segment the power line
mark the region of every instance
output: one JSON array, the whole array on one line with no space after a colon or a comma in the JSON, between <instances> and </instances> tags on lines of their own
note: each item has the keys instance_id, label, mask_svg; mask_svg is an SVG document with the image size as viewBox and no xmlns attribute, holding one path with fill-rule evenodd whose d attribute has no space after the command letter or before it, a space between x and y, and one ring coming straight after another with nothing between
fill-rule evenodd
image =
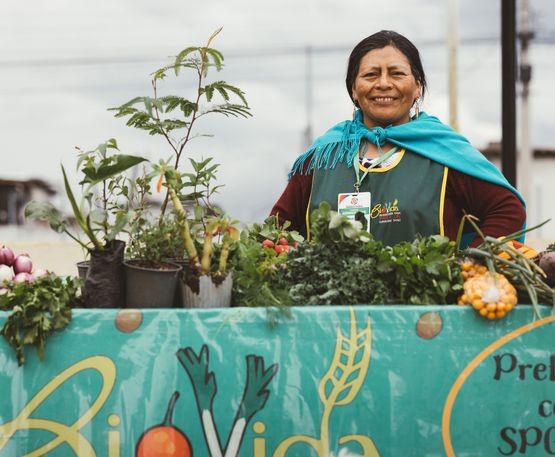
<instances>
[{"instance_id":1,"label":"power line","mask_svg":"<svg viewBox=\"0 0 555 457\"><path fill-rule=\"evenodd\" d=\"M0 60L0 68L50 67L70 66L109 65L138 64L160 62L160 56L116 56L106 57L96 56L92 57L35 59L7 60ZM232 51L226 54L227 58L240 59L279 57L287 57L296 56L303 57L306 52L306 46L297 46L271 49L259 49L243 51ZM340 45L336 46L312 46L311 51L313 55L317 54L321 55L339 53L345 54L351 51L352 45ZM487 37L465 38L458 40L462 45L500 44L500 38L496 36ZM555 45L555 36L543 35L534 39L534 45ZM445 40L441 39L421 40L416 43L419 47L432 47L446 44Z\"/></svg>"}]
</instances>

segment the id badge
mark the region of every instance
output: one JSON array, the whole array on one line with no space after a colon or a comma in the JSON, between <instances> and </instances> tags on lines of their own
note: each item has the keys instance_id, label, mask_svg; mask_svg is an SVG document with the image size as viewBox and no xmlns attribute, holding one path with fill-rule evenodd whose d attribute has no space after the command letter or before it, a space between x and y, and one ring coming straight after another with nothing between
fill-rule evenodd
<instances>
[{"instance_id":1,"label":"id badge","mask_svg":"<svg viewBox=\"0 0 555 457\"><path fill-rule=\"evenodd\" d=\"M338 212L342 215L353 221L355 220L361 222L362 226L365 227L368 232L370 232L370 222L371 200L371 196L370 192L361 192L357 193L338 193Z\"/></svg>"}]
</instances>

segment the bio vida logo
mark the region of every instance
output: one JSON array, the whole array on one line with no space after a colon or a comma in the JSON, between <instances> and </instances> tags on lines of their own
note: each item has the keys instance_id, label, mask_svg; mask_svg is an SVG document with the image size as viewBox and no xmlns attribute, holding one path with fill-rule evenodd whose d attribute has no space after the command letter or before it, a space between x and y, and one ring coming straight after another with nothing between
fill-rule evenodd
<instances>
[{"instance_id":1,"label":"bio vida logo","mask_svg":"<svg viewBox=\"0 0 555 457\"><path fill-rule=\"evenodd\" d=\"M180 394L176 391L171 395L165 416L141 434L134 444L135 457L149 457L165 455L225 457L249 456L256 457L284 457L310 449L319 457L332 457L331 449L339 449L339 456L350 455L347 445L358 447L357 457L381 457L370 436L354 434L342 435L332 442L330 428L333 411L354 401L363 385L370 364L372 336L370 317L362 329L358 329L355 312L351 307L348 333L344 334L338 325L333 355L329 366L317 386L318 396L323 408L318 431L315 435L295 434L275 439L279 431L261 421L255 421L254 417L265 408L271 393L271 384L278 371L278 363L268 365L262 356L250 354L245 357L246 373L242 396L231 424L224 424L224 418L218 417L213 407L218 395L216 373L210 370L210 350L205 343L197 353L192 347L178 348L176 356L191 384L188 395L193 395L197 406L198 422L203 431L202 436L188 436L173 423L173 412ZM92 356L76 363L55 376L30 400L13 420L0 425L0 457L40 457L46 455L60 455L118 457L122 455L122 435L126 429L117 414L101 411L113 391L116 380L116 366L110 358L103 356ZM99 375L100 390L86 411L72 423L68 425L68 418L60 416L61 422L48 418L39 417L44 409L38 409L43 404L55 413L63 414L64 409L52 403L60 397L59 388L69 393L75 386L75 376L85 372ZM30 445L16 434L39 430L49 440L40 442L35 449L20 448ZM96 431L105 419L108 427L107 434L101 429L102 442L90 442L91 427L84 428L95 418ZM225 392L225 396L220 396L228 409L235 392ZM187 421L192 419L192 403L177 409L187 409ZM272 436L275 448L268 449L268 433ZM248 430L252 430L252 442L244 442ZM15 447L18 454L5 454ZM132 449L126 449L123 455L130 456ZM82 398L89 398L89 391L84 391ZM80 392L87 388L87 384L76 389ZM130 430L130 440L137 430ZM304 424L295 424L296 429ZM228 437L223 436L224 429Z\"/></svg>"}]
</instances>

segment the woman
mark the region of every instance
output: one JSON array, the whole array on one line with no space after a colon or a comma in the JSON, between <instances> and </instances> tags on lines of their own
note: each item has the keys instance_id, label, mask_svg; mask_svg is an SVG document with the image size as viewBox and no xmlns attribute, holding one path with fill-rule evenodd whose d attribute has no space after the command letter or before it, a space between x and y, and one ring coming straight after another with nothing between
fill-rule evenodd
<instances>
[{"instance_id":1,"label":"woman","mask_svg":"<svg viewBox=\"0 0 555 457\"><path fill-rule=\"evenodd\" d=\"M393 31L381 31L364 39L353 50L349 59L346 80L347 90L355 106L353 120L339 123L315 141L308 151L295 161L287 187L271 211L282 221L289 220L294 228L310 236L309 214L323 201L328 201L332 208L364 223L374 237L389 245L424 235L441 234L455 240L462 215L466 212L479 218L479 225L484 234L495 237L503 236L521 229L525 221L524 203L518 193L492 164L464 138L432 116L419 112L419 106L426 89L426 80L418 50L408 39ZM480 239L474 239L472 244L479 244Z\"/></svg>"}]
</instances>

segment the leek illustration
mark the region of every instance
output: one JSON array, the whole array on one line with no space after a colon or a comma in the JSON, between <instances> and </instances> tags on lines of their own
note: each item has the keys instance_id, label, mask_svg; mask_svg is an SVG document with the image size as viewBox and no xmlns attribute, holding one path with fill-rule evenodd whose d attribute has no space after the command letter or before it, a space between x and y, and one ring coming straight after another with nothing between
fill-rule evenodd
<instances>
[{"instance_id":1,"label":"leek illustration","mask_svg":"<svg viewBox=\"0 0 555 457\"><path fill-rule=\"evenodd\" d=\"M247 377L242 399L233 422L225 447L223 449L213 414L213 402L217 392L216 380L213 372L209 371L209 348L203 344L199 356L189 347L180 349L177 353L178 358L188 375L194 390L199 416L202 422L203 431L208 448L211 457L237 457L249 422L256 413L264 408L270 393L267 387L278 371L278 364L272 364L266 370L263 358L252 354L247 356Z\"/></svg>"}]
</instances>

